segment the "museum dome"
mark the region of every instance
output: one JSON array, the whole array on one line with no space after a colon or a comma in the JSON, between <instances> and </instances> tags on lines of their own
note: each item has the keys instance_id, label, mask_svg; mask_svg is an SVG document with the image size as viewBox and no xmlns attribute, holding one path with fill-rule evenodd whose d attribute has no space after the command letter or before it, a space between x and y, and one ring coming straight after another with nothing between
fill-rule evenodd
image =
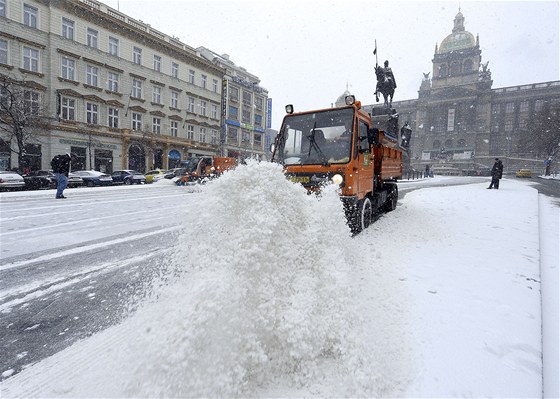
<instances>
[{"instance_id":1,"label":"museum dome","mask_svg":"<svg viewBox=\"0 0 560 399\"><path fill-rule=\"evenodd\" d=\"M477 43L475 38L473 34L465 30L464 25L464 21L465 19L462 13L459 11L454 20L454 27L451 34L446 37L442 42L439 48L438 54L447 53L453 51L475 47Z\"/></svg>"}]
</instances>

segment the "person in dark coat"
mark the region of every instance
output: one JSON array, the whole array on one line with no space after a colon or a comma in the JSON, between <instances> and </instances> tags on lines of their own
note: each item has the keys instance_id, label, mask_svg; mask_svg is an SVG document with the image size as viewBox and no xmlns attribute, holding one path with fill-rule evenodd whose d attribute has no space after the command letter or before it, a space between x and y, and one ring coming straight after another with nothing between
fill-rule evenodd
<instances>
[{"instance_id":1,"label":"person in dark coat","mask_svg":"<svg viewBox=\"0 0 560 399\"><path fill-rule=\"evenodd\" d=\"M55 198L58 199L64 199L66 198L63 194L64 189L68 186L68 177L70 170L72 158L73 159L75 154L67 153L63 155L58 155L53 158L51 162L51 166L56 177L57 181L57 190Z\"/></svg>"},{"instance_id":2,"label":"person in dark coat","mask_svg":"<svg viewBox=\"0 0 560 399\"><path fill-rule=\"evenodd\" d=\"M491 172L492 178L491 183L488 189L493 189L491 188L499 189L499 181L502 177L503 170L503 166L502 161L497 158L495 158L495 162L492 168Z\"/></svg>"}]
</instances>

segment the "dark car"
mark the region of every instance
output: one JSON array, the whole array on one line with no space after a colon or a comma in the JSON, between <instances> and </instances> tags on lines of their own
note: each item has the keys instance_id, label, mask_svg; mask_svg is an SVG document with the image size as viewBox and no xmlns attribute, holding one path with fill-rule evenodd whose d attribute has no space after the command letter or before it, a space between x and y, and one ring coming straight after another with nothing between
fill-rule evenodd
<instances>
[{"instance_id":1,"label":"dark car","mask_svg":"<svg viewBox=\"0 0 560 399\"><path fill-rule=\"evenodd\" d=\"M45 170L39 170L35 171L32 171L27 174L23 176L25 183L25 188L29 190L45 189L52 188L56 188L57 184L57 179L53 172Z\"/></svg>"},{"instance_id":2,"label":"dark car","mask_svg":"<svg viewBox=\"0 0 560 399\"><path fill-rule=\"evenodd\" d=\"M105 186L113 184L113 180L109 174L108 174L93 170L89 170L87 171L84 170L80 171L76 171L72 173L82 178L83 184L89 187L98 186Z\"/></svg>"},{"instance_id":3,"label":"dark car","mask_svg":"<svg viewBox=\"0 0 560 399\"><path fill-rule=\"evenodd\" d=\"M111 176L115 184L128 184L126 185L135 184L142 184L146 183L146 177L141 173L137 171L133 170L119 170L113 172Z\"/></svg>"}]
</instances>

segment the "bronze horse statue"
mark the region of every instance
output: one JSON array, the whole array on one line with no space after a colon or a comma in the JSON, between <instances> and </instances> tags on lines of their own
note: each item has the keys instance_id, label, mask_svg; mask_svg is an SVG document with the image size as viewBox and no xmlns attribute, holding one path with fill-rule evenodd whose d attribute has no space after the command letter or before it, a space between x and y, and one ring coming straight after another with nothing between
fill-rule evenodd
<instances>
[{"instance_id":1,"label":"bronze horse statue","mask_svg":"<svg viewBox=\"0 0 560 399\"><path fill-rule=\"evenodd\" d=\"M375 94L377 103L379 100L379 93L383 94L384 100L384 104L386 108L392 108L392 100L396 86L395 80L393 74L388 67L388 63L386 61L386 68L390 71L387 74L386 71L382 66L376 65L375 70L377 81L376 89Z\"/></svg>"}]
</instances>

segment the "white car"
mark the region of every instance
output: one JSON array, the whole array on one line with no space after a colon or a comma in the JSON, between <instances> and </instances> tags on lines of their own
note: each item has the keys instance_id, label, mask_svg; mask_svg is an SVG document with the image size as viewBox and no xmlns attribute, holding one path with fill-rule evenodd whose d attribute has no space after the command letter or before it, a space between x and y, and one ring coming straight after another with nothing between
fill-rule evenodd
<instances>
[{"instance_id":1,"label":"white car","mask_svg":"<svg viewBox=\"0 0 560 399\"><path fill-rule=\"evenodd\" d=\"M25 185L25 180L21 175L16 172L8 171L0 171L0 189L1 191L13 189L14 190L21 190Z\"/></svg>"}]
</instances>

